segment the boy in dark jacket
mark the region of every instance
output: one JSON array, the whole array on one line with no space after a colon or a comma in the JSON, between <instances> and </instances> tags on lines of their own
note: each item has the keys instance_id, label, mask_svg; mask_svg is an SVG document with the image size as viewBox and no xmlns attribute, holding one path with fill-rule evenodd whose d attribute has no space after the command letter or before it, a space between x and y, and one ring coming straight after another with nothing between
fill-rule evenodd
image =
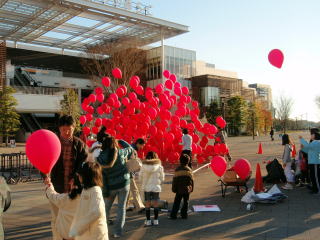
<instances>
[{"instance_id":1,"label":"boy in dark jacket","mask_svg":"<svg viewBox=\"0 0 320 240\"><path fill-rule=\"evenodd\" d=\"M180 165L175 171L172 184L172 191L176 194L173 206L170 217L170 219L175 219L177 218L177 214L179 210L181 201L183 197L183 205L181 209L181 216L183 219L187 219L188 215L187 210L188 212L188 206L189 196L191 192L193 192L194 185L193 178L193 174L191 168L187 167L190 161L190 157L186 154L182 154L180 158Z\"/></svg>"}]
</instances>

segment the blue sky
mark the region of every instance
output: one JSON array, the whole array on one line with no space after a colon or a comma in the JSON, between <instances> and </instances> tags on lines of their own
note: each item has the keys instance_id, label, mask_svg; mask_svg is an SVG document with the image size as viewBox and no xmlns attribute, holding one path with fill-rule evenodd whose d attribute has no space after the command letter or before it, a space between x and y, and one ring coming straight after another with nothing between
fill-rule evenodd
<instances>
[{"instance_id":1,"label":"blue sky","mask_svg":"<svg viewBox=\"0 0 320 240\"><path fill-rule=\"evenodd\" d=\"M238 72L240 78L250 83L256 82L269 84L273 87L274 101L281 93L294 98L294 107L291 117L296 117L307 112L309 120L320 121L320 114L314 102L316 95L320 95L320 1L316 0L197 0L150 0L145 2L151 4L153 16L190 26L190 32L165 41L166 45L181 47L197 51L197 59L216 64L217 68L229 70ZM277 69L270 65L267 59L268 52L275 48L281 49L286 57L282 69Z\"/></svg>"}]
</instances>

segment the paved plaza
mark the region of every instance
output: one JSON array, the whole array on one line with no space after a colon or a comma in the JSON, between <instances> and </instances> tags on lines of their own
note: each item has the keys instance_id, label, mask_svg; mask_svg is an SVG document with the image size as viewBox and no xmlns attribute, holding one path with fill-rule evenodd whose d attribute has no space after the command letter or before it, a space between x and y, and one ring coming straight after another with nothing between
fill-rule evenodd
<instances>
[{"instance_id":1,"label":"paved plaza","mask_svg":"<svg viewBox=\"0 0 320 240\"><path fill-rule=\"evenodd\" d=\"M284 191L290 197L282 203L274 205L256 205L254 211L246 211L246 205L240 202L243 193L236 193L232 187L228 191L226 197L222 199L217 177L213 175L210 169L204 169L195 174L195 190L191 197L191 206L195 204L218 204L222 211L207 213L191 213L188 220L168 220L166 212L160 215L160 226L144 228L144 215L129 212L125 227L126 231L122 239L173 239L245 239L249 240L270 239L320 239L320 196L311 196L306 188L297 188L291 191ZM50 220L50 214L48 202L45 196L43 183L38 182L20 183L16 185L10 185L13 192L12 196L13 200L11 208L4 214L5 240L42 240L51 239ZM251 137L228 138L229 146L234 160L241 157L247 158L251 162L254 169L257 162L261 164L264 175L265 167L264 161L271 160L275 157L281 157L283 148L278 137L275 142L270 141L268 136L262 136L253 141ZM171 208L174 196L171 190L171 177L167 175L160 198L168 200ZM256 155L259 141L263 144L264 155ZM298 140L298 133L293 134L296 143ZM249 185L251 188L255 179L251 179Z\"/></svg>"}]
</instances>

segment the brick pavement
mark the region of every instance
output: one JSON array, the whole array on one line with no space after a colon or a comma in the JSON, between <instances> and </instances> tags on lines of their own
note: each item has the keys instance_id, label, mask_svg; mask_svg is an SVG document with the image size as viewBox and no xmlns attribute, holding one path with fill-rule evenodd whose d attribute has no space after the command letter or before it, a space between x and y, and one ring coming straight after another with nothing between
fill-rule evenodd
<instances>
[{"instance_id":1,"label":"brick pavement","mask_svg":"<svg viewBox=\"0 0 320 240\"><path fill-rule=\"evenodd\" d=\"M195 191L191 196L191 204L218 204L222 211L210 213L191 213L188 220L179 219L174 221L167 219L165 212L160 215L160 225L156 227L145 228L143 224L144 216L133 213L128 214L125 228L126 232L123 239L208 239L244 239L248 240L271 239L320 239L320 197L309 195L306 188L297 188L292 191L285 191L290 199L275 205L256 205L255 211L247 211L244 205L240 201L242 194L236 193L231 187L228 191L225 199L221 198L220 188L217 182L218 178L213 175L209 169L205 169L196 174L195 185ZM43 187L41 183L24 183L10 186L13 190L13 203L10 209L4 216L5 233L8 240L18 239L25 240L42 240L51 239L50 226L50 214L48 204L43 192ZM237 138L229 138L229 144L233 158L245 157L253 164L281 155L282 147L279 140L270 143L267 137L259 137L254 142L248 137L241 137ZM167 177L161 198L168 200L171 206L174 197L171 191L171 177ZM256 154L259 141L263 144L264 152L262 156ZM262 164L263 174L266 168ZM249 185L253 186L253 179Z\"/></svg>"}]
</instances>

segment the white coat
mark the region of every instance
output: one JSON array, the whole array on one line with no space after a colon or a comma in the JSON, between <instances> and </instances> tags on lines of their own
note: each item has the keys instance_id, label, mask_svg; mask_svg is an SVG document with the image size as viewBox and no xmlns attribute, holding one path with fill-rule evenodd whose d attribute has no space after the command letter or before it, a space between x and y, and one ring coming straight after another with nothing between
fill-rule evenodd
<instances>
[{"instance_id":1,"label":"white coat","mask_svg":"<svg viewBox=\"0 0 320 240\"><path fill-rule=\"evenodd\" d=\"M147 192L161 192L161 184L164 180L164 172L163 168L159 159L148 159L144 161L143 162L139 175L139 179L141 182L141 187L142 191Z\"/></svg>"},{"instance_id":2,"label":"white coat","mask_svg":"<svg viewBox=\"0 0 320 240\"><path fill-rule=\"evenodd\" d=\"M0 239L4 239L4 233L2 223L2 217L5 204L7 193L10 190L7 184L5 179L4 178L0 176Z\"/></svg>"},{"instance_id":3,"label":"white coat","mask_svg":"<svg viewBox=\"0 0 320 240\"><path fill-rule=\"evenodd\" d=\"M49 199L51 203L52 203L59 208L58 212L54 226L59 238L64 239L70 239L69 234L72 222L77 208L80 201L80 196L78 196L74 199L72 200L67 193L60 194L55 191L53 186L51 184L51 186L47 188L46 193L47 198Z\"/></svg>"},{"instance_id":4,"label":"white coat","mask_svg":"<svg viewBox=\"0 0 320 240\"><path fill-rule=\"evenodd\" d=\"M80 198L80 202L76 211L76 213L72 223L69 235L71 237L75 237L76 240L108 240L108 229L106 221L105 207L104 200L102 194L101 188L97 186L86 189L83 190Z\"/></svg>"}]
</instances>

